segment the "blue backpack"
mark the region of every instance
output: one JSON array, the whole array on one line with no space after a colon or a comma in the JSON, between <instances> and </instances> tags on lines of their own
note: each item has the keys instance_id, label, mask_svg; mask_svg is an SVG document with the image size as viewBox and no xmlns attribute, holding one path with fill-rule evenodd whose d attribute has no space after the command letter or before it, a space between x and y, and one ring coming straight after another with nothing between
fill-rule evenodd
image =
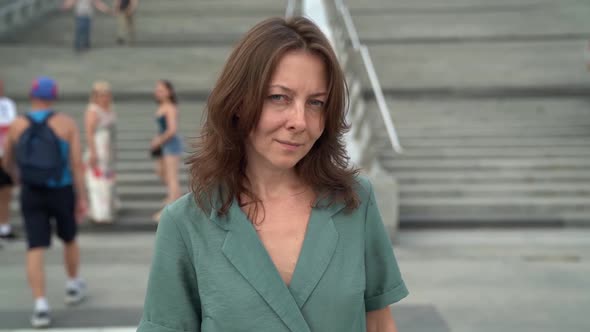
<instances>
[{"instance_id":1,"label":"blue backpack","mask_svg":"<svg viewBox=\"0 0 590 332\"><path fill-rule=\"evenodd\" d=\"M30 125L21 135L16 145L15 150L16 163L19 169L21 182L26 185L46 187L53 181L60 182L66 162L62 159L60 139L48 125L48 120L56 113L50 112L43 121L37 122L29 115L25 116L29 121Z\"/></svg>"}]
</instances>

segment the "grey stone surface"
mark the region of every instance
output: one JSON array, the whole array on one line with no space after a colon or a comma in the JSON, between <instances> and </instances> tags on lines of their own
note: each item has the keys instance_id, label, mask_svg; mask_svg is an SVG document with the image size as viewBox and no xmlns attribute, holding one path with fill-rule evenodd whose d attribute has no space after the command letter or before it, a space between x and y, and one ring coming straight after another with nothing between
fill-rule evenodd
<instances>
[{"instance_id":1,"label":"grey stone surface","mask_svg":"<svg viewBox=\"0 0 590 332\"><path fill-rule=\"evenodd\" d=\"M565 222L586 223L590 221L588 184L590 179L585 172L589 160L588 149L590 129L588 118L589 105L587 98L507 98L498 97L483 99L389 99L396 124L401 128L400 133L405 152L402 156L389 152L383 155L383 163L399 178L401 193L401 226L433 224L433 220L444 220L444 223L458 225L476 221L507 225L529 219L534 223L560 224Z\"/></svg>"},{"instance_id":2,"label":"grey stone surface","mask_svg":"<svg viewBox=\"0 0 590 332\"><path fill-rule=\"evenodd\" d=\"M478 6L471 0L472 6L456 8L452 6L453 2L444 2L444 6L432 2L427 8L422 1L409 3L403 8L399 1L389 2L395 5L389 8L378 8L371 12L367 11L368 4L351 9L355 24L363 40L373 42L397 42L418 41L422 39L430 40L452 38L459 40L466 39L501 37L505 39L517 38L525 36L529 38L557 36L565 37L574 36L582 39L590 28L590 23L586 18L590 13L590 8L573 1L527 3L511 2L501 5L496 1L485 6ZM381 4L385 7L386 3Z\"/></svg>"},{"instance_id":3,"label":"grey stone surface","mask_svg":"<svg viewBox=\"0 0 590 332\"><path fill-rule=\"evenodd\" d=\"M586 331L589 323L580 309L588 299L582 290L589 286L583 275L587 267L588 247L581 236L586 232L553 230L545 231L461 231L456 230L445 232L430 232L402 233L396 251L400 258L405 277L416 282L416 288L409 281L412 302L422 302L445 303L437 307L449 325L451 331L532 331L536 330L559 331ZM404 263L404 259L409 259L412 263ZM421 288L425 283L429 286Z\"/></svg>"},{"instance_id":4,"label":"grey stone surface","mask_svg":"<svg viewBox=\"0 0 590 332\"><path fill-rule=\"evenodd\" d=\"M229 53L229 47L165 48L119 48L99 49L80 55L75 54L68 48L17 46L0 46L0 71L6 84L6 95L23 98L27 95L31 80L38 75L51 75L60 83L60 93L64 96L71 94L82 94L87 95L93 82L98 79L104 79L113 83L114 92L142 92L149 99L157 79L170 78L175 84L178 91L210 90L214 84L225 60Z\"/></svg>"},{"instance_id":5,"label":"grey stone surface","mask_svg":"<svg viewBox=\"0 0 590 332\"><path fill-rule=\"evenodd\" d=\"M229 46L236 42L239 37L258 22L268 17L283 15L280 10L256 12L246 16L240 15L209 15L205 12L198 16L193 15L198 9L185 8L185 12L172 13L162 12L144 13L140 11L136 14L137 46L167 46L171 45L183 47L187 44L197 46L214 42ZM8 37L4 38L4 43L15 44L30 44L71 48L74 35L74 17L69 13L61 13L53 16L48 22L43 24L43 30L39 30L40 24ZM115 47L116 29L116 17L104 15L98 15L92 19L92 45L96 47Z\"/></svg>"},{"instance_id":6,"label":"grey stone surface","mask_svg":"<svg viewBox=\"0 0 590 332\"><path fill-rule=\"evenodd\" d=\"M590 257L589 230L528 230L482 230L423 231L401 231L393 243L401 270L411 295L391 308L401 331L465 332L520 331L552 332L557 331L587 331L590 327L585 315L586 309L590 304L587 294L590 284L586 277L590 270L587 262ZM62 302L64 280L59 244L47 254L48 298L56 316L56 328L73 327L110 327L135 325L141 311L152 252L153 234L145 233L82 234L80 240L82 251L82 274L89 283L89 298L78 307L68 310ZM6 287L0 287L0 329L28 328L28 315L32 305L23 270L24 243L10 243L0 250L0 283Z\"/></svg>"},{"instance_id":7,"label":"grey stone surface","mask_svg":"<svg viewBox=\"0 0 590 332\"><path fill-rule=\"evenodd\" d=\"M374 1L367 3L352 0L348 2L362 41L367 43L396 124L405 154L394 154L383 134L381 161L400 180L401 225L410 227L447 226L491 225L502 226L525 224L531 225L588 225L590 221L587 167L589 160L586 148L590 142L587 90L590 86L584 53L587 46L588 15L590 8L587 2L571 0L557 2L540 0L495 1L467 0L433 1ZM376 103L368 103L368 109L376 110Z\"/></svg>"},{"instance_id":8,"label":"grey stone surface","mask_svg":"<svg viewBox=\"0 0 590 332\"><path fill-rule=\"evenodd\" d=\"M410 10L431 11L435 13L444 12L458 12L462 10L481 11L497 10L504 8L515 10L532 7L540 7L544 8L558 5L555 1L549 0L496 0L492 3L485 0L447 0L443 2L436 0L422 0L418 1L410 0L374 0L368 3L362 0L347 0L346 3L352 11L357 11L368 10L381 12L392 9L399 10ZM584 5L584 2L579 0L562 0L558 4L563 5L573 4Z\"/></svg>"},{"instance_id":9,"label":"grey stone surface","mask_svg":"<svg viewBox=\"0 0 590 332\"><path fill-rule=\"evenodd\" d=\"M476 207L498 213L482 216L488 219L510 217L509 211L520 211L512 217L523 219L524 213L555 196L580 196L566 215L588 220L587 207L575 205L587 198L588 145L590 136L587 92L590 82L584 61L585 35L589 3L577 0L552 1L546 0L450 0L443 3L435 0L377 0L369 2L354 0L348 2L362 38L369 41L370 50L407 154L394 155L384 137L380 146L384 163L398 177L402 197L415 199L405 211L417 211L432 218L451 219L461 215L461 200L465 203L465 215L472 219L477 213ZM161 190L148 190L137 197L151 197L147 203L133 197L133 191L140 187L157 188L158 184L151 171L152 165L146 154L146 145L155 128L152 118L151 92L156 78L171 78L187 100L181 104L181 133L186 137L197 134L203 102L231 48L232 41L250 25L268 15L281 13L284 3L267 0L245 2L233 1L168 1L144 0L138 13L139 39L138 47L115 47L112 43L113 19L99 15L95 21L97 48L80 56L73 55L68 44L71 39L71 13L62 13L15 37L19 44L0 44L0 68L9 96L25 101L30 80L38 74L54 75L59 81L64 99L79 101L60 105L81 122L81 111L91 83L98 78L112 81L120 117L121 188L133 213L138 213L134 220L143 218L156 206ZM498 196L513 204L504 211L496 210ZM495 202L487 208L479 201L485 193ZM555 204L560 218L563 208ZM376 110L374 103L369 103L369 110ZM439 202L451 202L443 207Z\"/></svg>"},{"instance_id":10,"label":"grey stone surface","mask_svg":"<svg viewBox=\"0 0 590 332\"><path fill-rule=\"evenodd\" d=\"M384 89L419 89L442 88L459 90L463 88L518 88L542 86L582 86L587 88L590 84L590 77L586 71L584 56L585 40L571 41L566 40L547 42L537 41L525 43L480 43L458 44L449 43L441 44L373 45L369 48L382 85Z\"/></svg>"}]
</instances>

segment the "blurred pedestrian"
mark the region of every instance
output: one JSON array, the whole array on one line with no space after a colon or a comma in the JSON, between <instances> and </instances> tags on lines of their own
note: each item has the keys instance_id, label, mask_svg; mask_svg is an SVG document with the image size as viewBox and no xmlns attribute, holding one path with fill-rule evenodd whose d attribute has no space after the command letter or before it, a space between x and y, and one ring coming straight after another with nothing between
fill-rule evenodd
<instances>
[{"instance_id":1,"label":"blurred pedestrian","mask_svg":"<svg viewBox=\"0 0 590 332\"><path fill-rule=\"evenodd\" d=\"M123 44L126 42L132 45L135 41L135 20L134 15L138 5L138 0L115 0L114 5L113 5L117 18L117 44Z\"/></svg>"},{"instance_id":2,"label":"blurred pedestrian","mask_svg":"<svg viewBox=\"0 0 590 332\"><path fill-rule=\"evenodd\" d=\"M90 100L85 115L85 122L87 149L84 156L85 166L85 175L88 192L89 204L89 211L88 216L91 221L98 223L112 223L114 218L116 197L115 182L116 141L115 136L116 115L112 106L112 97L110 83L99 81L93 84Z\"/></svg>"},{"instance_id":3,"label":"blurred pedestrian","mask_svg":"<svg viewBox=\"0 0 590 332\"><path fill-rule=\"evenodd\" d=\"M174 88L171 82L167 80L158 80L154 92L155 98L159 105L156 111L155 116L159 131L157 135L153 137L150 147L152 155L156 160L155 170L157 174L167 188L167 196L163 204L171 203L181 195L178 175L180 160L183 151L182 141L177 133L178 129L178 110L177 106L178 102ZM160 212L158 211L153 217L154 221L159 221Z\"/></svg>"},{"instance_id":4,"label":"blurred pedestrian","mask_svg":"<svg viewBox=\"0 0 590 332\"><path fill-rule=\"evenodd\" d=\"M344 75L328 40L314 23L305 18L295 17L288 20L277 18L265 20L251 29L233 50L208 98L204 123L193 153L189 158L191 192L164 208L158 228L154 254L143 313L138 332L201 331L282 331L395 332L396 328L389 305L403 299L408 293L397 264L388 233L381 219L371 183L349 165L343 138L345 132L346 88Z\"/></svg>"},{"instance_id":5,"label":"blurred pedestrian","mask_svg":"<svg viewBox=\"0 0 590 332\"><path fill-rule=\"evenodd\" d=\"M63 241L64 255L64 263L68 279L66 283L65 302L71 305L79 303L85 297L85 282L79 277L80 251L76 240L77 230L77 222L81 220L86 209L86 191L84 184L79 132L75 120L65 114L54 111L53 104L57 97L57 85L53 79L46 77L40 77L34 80L30 93L31 109L26 115L17 117L10 127L5 143L3 163L5 169L14 175L18 171L21 186L20 206L27 238L28 250L26 256L26 268L29 282L35 302L31 323L33 327L37 328L50 326L51 321L48 301L45 296L44 251L51 246L52 226L52 218L58 237Z\"/></svg>"},{"instance_id":6,"label":"blurred pedestrian","mask_svg":"<svg viewBox=\"0 0 590 332\"><path fill-rule=\"evenodd\" d=\"M16 238L16 234L13 230L9 221L10 211L10 203L12 199L12 193L13 181L10 175L0 166L0 234L0 239L10 240ZM0 165L3 157L3 150L4 142L10 126L16 117L17 113L16 107L14 102L4 95L4 83L0 78Z\"/></svg>"},{"instance_id":7,"label":"blurred pedestrian","mask_svg":"<svg viewBox=\"0 0 590 332\"><path fill-rule=\"evenodd\" d=\"M100 11L106 14L112 13L111 9L101 0L64 0L62 7L62 9L67 10L74 8L75 18L75 28L74 47L75 51L79 52L88 50L91 46L91 38L92 18L95 6Z\"/></svg>"}]
</instances>

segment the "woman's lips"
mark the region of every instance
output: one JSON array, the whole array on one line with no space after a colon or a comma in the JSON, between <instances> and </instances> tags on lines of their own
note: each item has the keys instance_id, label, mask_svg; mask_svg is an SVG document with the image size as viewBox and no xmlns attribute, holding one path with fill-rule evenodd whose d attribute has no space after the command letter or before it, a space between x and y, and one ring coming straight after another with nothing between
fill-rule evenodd
<instances>
[{"instance_id":1,"label":"woman's lips","mask_svg":"<svg viewBox=\"0 0 590 332\"><path fill-rule=\"evenodd\" d=\"M299 147L303 145L303 144L287 141L277 139L276 141L282 145L285 148L289 150L295 150Z\"/></svg>"}]
</instances>

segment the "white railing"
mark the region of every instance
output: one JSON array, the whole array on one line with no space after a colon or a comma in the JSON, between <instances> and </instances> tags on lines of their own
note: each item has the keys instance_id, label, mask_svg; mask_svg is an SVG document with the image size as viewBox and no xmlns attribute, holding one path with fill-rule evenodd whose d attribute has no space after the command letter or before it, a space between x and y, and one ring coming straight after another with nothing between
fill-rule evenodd
<instances>
[{"instance_id":1,"label":"white railing","mask_svg":"<svg viewBox=\"0 0 590 332\"><path fill-rule=\"evenodd\" d=\"M402 153L403 149L399 140L389 108L385 99L373 64L367 47L361 43L350 13L342 0L288 0L286 16L301 15L308 17L313 20L326 35L334 48L347 77L347 81L349 85L349 95L347 120L351 125L350 132L345 136L348 153L353 163L367 170L382 168L378 159L379 152L384 148L383 142L384 136L376 130L380 128L385 130L387 143L397 153ZM363 86L370 86L379 111L366 108L366 103Z\"/></svg>"},{"instance_id":2,"label":"white railing","mask_svg":"<svg viewBox=\"0 0 590 332\"><path fill-rule=\"evenodd\" d=\"M398 153L402 153L403 149L399 140L389 108L384 97L380 83L373 64L367 47L361 43L350 13L342 0L335 0L334 3L338 14L345 28L353 50L359 53L375 97L381 116L383 123L385 126L390 143L394 150Z\"/></svg>"},{"instance_id":3,"label":"white railing","mask_svg":"<svg viewBox=\"0 0 590 332\"><path fill-rule=\"evenodd\" d=\"M19 0L0 8L0 36L5 34L16 28L19 28L52 11L58 8L61 1L57 0Z\"/></svg>"},{"instance_id":4,"label":"white railing","mask_svg":"<svg viewBox=\"0 0 590 332\"><path fill-rule=\"evenodd\" d=\"M297 14L296 9L298 0L287 0L287 2L285 14L285 18L288 18L296 15Z\"/></svg>"}]
</instances>

